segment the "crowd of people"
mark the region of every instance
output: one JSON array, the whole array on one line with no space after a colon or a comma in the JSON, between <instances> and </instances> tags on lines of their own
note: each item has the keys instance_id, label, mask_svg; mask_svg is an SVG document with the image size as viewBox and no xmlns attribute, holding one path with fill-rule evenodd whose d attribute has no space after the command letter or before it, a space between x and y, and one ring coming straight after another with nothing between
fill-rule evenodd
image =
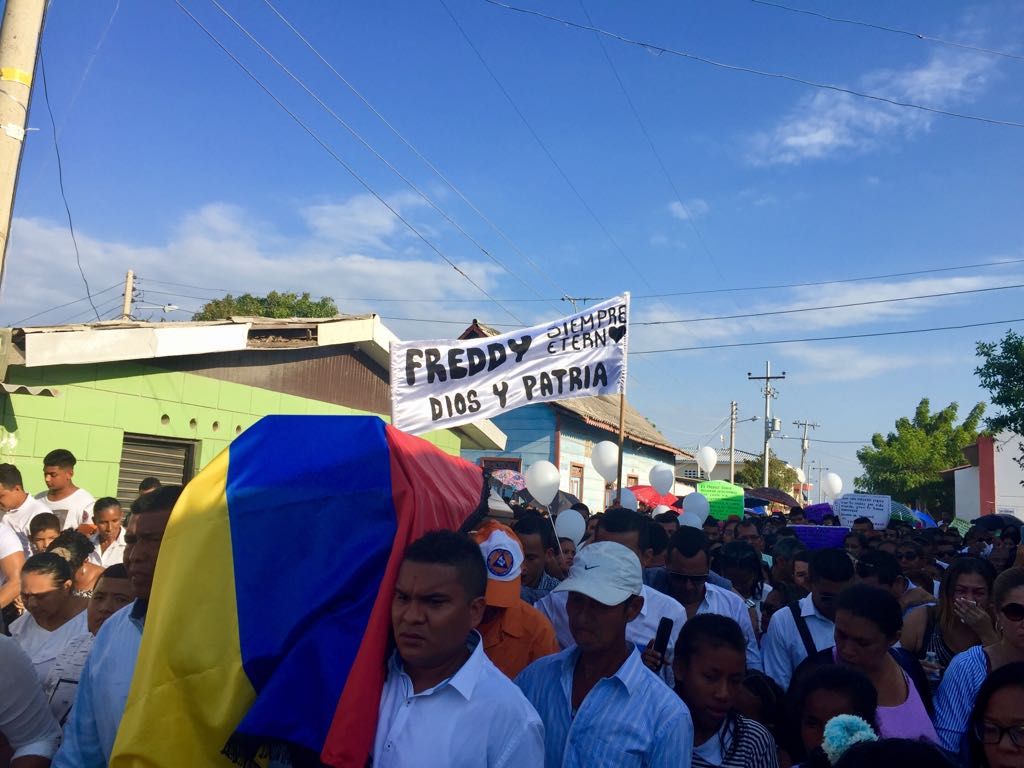
<instances>
[{"instance_id":1,"label":"crowd of people","mask_svg":"<svg viewBox=\"0 0 1024 768\"><path fill-rule=\"evenodd\" d=\"M674 511L651 515L615 506L595 514L577 504L588 525L582 542L557 537L551 518L520 507L511 526L487 519L465 532L433 531L406 549L391 602L392 640L370 762L375 768L413 766L744 766L750 768L890 766L1024 768L1024 555L1018 528L915 528L898 520L877 531L869 519L855 520L841 547L808 550L793 525L805 525L804 510L682 527ZM43 460L47 492L31 497L14 465L0 464L0 600L6 628L0 636L0 729L7 745L0 766L83 768L108 766L139 652L161 540L182 488L146 481L127 518L115 499L94 499L73 484L74 456L55 450Z\"/></svg>"}]
</instances>

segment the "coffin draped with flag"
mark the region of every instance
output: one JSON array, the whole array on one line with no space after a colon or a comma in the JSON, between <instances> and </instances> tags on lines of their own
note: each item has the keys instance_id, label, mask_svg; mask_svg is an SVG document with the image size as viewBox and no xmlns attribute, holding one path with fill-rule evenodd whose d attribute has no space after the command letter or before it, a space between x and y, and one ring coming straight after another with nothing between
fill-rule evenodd
<instances>
[{"instance_id":1,"label":"coffin draped with flag","mask_svg":"<svg viewBox=\"0 0 1024 768\"><path fill-rule=\"evenodd\" d=\"M389 639L391 594L405 546L430 529L457 528L484 502L481 470L373 417L272 416L262 419L208 465L187 487L174 510L163 541L139 658L111 763L113 767L255 765L254 757L281 754L338 766L363 766L372 747Z\"/></svg>"}]
</instances>

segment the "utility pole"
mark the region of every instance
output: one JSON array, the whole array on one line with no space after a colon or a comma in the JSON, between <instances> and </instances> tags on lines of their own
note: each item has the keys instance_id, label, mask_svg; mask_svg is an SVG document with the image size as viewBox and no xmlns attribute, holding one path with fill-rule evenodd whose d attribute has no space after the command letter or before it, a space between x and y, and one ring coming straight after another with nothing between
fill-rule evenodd
<instances>
[{"instance_id":1,"label":"utility pole","mask_svg":"<svg viewBox=\"0 0 1024 768\"><path fill-rule=\"evenodd\" d=\"M765 407L764 416L765 420L764 443L764 452L763 485L768 488L769 482L770 452L770 440L775 430L775 426L771 418L770 405L772 399L778 396L772 385L772 381L785 379L787 373L775 376L771 376L771 366L770 361L766 361L765 376L754 376L748 371L748 380L761 380L765 382L763 393L765 397Z\"/></svg>"},{"instance_id":2,"label":"utility pole","mask_svg":"<svg viewBox=\"0 0 1024 768\"><path fill-rule=\"evenodd\" d=\"M798 421L793 422L794 425L803 428L803 433L801 445L801 459L800 466L801 472L806 473L806 460L809 449L808 429L815 429L820 427L819 424L807 421Z\"/></svg>"},{"instance_id":3,"label":"utility pole","mask_svg":"<svg viewBox=\"0 0 1024 768\"><path fill-rule=\"evenodd\" d=\"M133 270L129 269L126 275L124 291L124 300L121 320L130 320L132 307L134 286L134 274Z\"/></svg>"},{"instance_id":4,"label":"utility pole","mask_svg":"<svg viewBox=\"0 0 1024 768\"><path fill-rule=\"evenodd\" d=\"M822 503L821 478L822 471L829 471L829 467L823 467L818 461L817 466L817 503ZM815 461L812 461L810 469L813 473L815 466Z\"/></svg>"},{"instance_id":5,"label":"utility pole","mask_svg":"<svg viewBox=\"0 0 1024 768\"><path fill-rule=\"evenodd\" d=\"M735 485L735 442L738 413L738 404L735 400L730 403L730 425L729 458L730 469L729 482Z\"/></svg>"},{"instance_id":6,"label":"utility pole","mask_svg":"<svg viewBox=\"0 0 1024 768\"><path fill-rule=\"evenodd\" d=\"M0 240L0 280L4 273L6 252L14 207L14 201L23 149L33 75L47 0L7 0L0 32L0 97L0 150Z\"/></svg>"}]
</instances>

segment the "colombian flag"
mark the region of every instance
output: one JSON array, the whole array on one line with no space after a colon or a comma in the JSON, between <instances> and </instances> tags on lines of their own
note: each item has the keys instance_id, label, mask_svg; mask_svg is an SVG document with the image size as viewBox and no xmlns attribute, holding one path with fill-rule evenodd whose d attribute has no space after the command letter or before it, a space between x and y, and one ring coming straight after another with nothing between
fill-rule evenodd
<instances>
[{"instance_id":1,"label":"colombian flag","mask_svg":"<svg viewBox=\"0 0 1024 768\"><path fill-rule=\"evenodd\" d=\"M113 768L261 765L269 754L290 754L297 764L363 767L372 748L389 640L391 595L405 546L429 530L458 527L485 502L480 469L371 417L267 416L238 438L188 485L173 512L163 541L139 657L111 762Z\"/></svg>"}]
</instances>

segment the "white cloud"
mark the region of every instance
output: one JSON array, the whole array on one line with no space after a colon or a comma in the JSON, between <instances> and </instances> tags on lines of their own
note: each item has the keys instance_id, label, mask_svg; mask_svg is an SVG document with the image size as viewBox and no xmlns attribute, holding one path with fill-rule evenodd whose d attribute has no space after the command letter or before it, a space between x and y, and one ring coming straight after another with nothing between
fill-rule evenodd
<instances>
[{"instance_id":1,"label":"white cloud","mask_svg":"<svg viewBox=\"0 0 1024 768\"><path fill-rule=\"evenodd\" d=\"M910 138L930 128L935 115L919 110L891 105L834 91L818 90L814 94L803 97L777 125L750 138L747 158L754 165L794 164L844 153L861 153L875 149L894 137ZM943 51L935 54L924 65L900 70L882 69L868 73L855 84L854 89L899 101L946 109L970 102L986 88L996 73L994 59L979 54Z\"/></svg>"},{"instance_id":2,"label":"white cloud","mask_svg":"<svg viewBox=\"0 0 1024 768\"><path fill-rule=\"evenodd\" d=\"M335 297L342 313L376 312L387 315L438 318L483 316L494 322L513 322L455 271L414 239L382 206L370 204L363 195L336 203L320 204L298 211L308 230L286 237L266 222L236 206L220 203L206 205L185 215L165 243L134 244L100 240L81 230L77 233L82 262L94 294L112 285L118 286L97 296L96 302L102 314L112 315L120 305L121 285L127 268L136 270L147 304L173 304L190 311L202 306L206 291L156 284L155 280L206 287L212 298L224 289L234 292L294 291ZM0 313L3 323L16 322L39 311L82 298L84 293L68 231L62 223L41 219L15 218ZM453 259L466 274L493 295L502 270L488 261ZM92 320L89 304L83 301L32 320L29 324ZM407 324L404 329L450 335L456 326ZM417 299L411 303L347 301L342 297ZM447 299L480 299L480 303L444 304ZM188 319L187 311L173 313L170 319ZM398 199L399 206L416 204Z\"/></svg>"},{"instance_id":3,"label":"white cloud","mask_svg":"<svg viewBox=\"0 0 1024 768\"><path fill-rule=\"evenodd\" d=\"M703 198L692 198L684 204L681 200L676 200L669 203L668 208L670 213L673 217L682 221L686 221L700 218L706 215L710 210L710 206Z\"/></svg>"},{"instance_id":4,"label":"white cloud","mask_svg":"<svg viewBox=\"0 0 1024 768\"><path fill-rule=\"evenodd\" d=\"M789 370L800 375L801 379L807 381L861 381L888 375L896 375L908 370L921 370L925 368L949 367L954 358L935 354L923 355L909 354L905 351L898 354L887 354L870 350L854 345L827 345L795 344L787 346L785 354L790 361Z\"/></svg>"}]
</instances>

